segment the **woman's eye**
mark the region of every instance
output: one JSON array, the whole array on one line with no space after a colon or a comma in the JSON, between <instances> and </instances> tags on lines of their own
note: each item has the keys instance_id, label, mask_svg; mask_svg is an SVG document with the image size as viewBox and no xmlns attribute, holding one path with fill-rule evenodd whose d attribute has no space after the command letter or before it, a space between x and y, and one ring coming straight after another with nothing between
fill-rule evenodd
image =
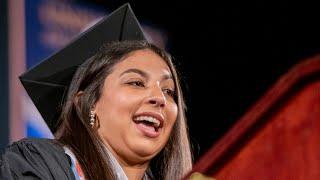
<instances>
[{"instance_id":1,"label":"woman's eye","mask_svg":"<svg viewBox=\"0 0 320 180\"><path fill-rule=\"evenodd\" d=\"M144 83L141 81L133 81L126 83L132 85L133 85L133 86L144 87Z\"/></svg>"},{"instance_id":2,"label":"woman's eye","mask_svg":"<svg viewBox=\"0 0 320 180\"><path fill-rule=\"evenodd\" d=\"M170 95L168 96L174 97L175 93L175 91L170 89L164 89L164 91L163 89L164 93Z\"/></svg>"}]
</instances>

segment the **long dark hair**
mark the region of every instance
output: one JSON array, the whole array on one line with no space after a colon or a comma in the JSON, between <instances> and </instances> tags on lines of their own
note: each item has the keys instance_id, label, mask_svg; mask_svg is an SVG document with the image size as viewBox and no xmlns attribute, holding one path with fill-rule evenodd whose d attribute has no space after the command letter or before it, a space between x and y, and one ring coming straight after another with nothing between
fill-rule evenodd
<instances>
[{"instance_id":1,"label":"long dark hair","mask_svg":"<svg viewBox=\"0 0 320 180\"><path fill-rule=\"evenodd\" d=\"M169 139L167 143L163 149L156 157L151 160L149 168L155 179L181 179L185 173L191 169L192 163L192 159L185 115L185 105L181 88L176 70L172 62L170 55L163 50L145 41L123 41L121 42L114 42L103 45L95 55L84 62L77 70L70 85L67 97L63 106L59 122L58 131L54 134L57 140L71 149L74 153L81 166L84 173L87 179L116 179L110 163L110 159L105 149L101 138L98 134L96 130L89 125L89 114L91 109L101 96L105 78L111 73L113 67L133 51L145 49L149 49L156 53L166 62L170 69L173 77L176 88L175 100L178 106L178 115ZM78 92L82 92L82 96L77 96Z\"/></svg>"}]
</instances>

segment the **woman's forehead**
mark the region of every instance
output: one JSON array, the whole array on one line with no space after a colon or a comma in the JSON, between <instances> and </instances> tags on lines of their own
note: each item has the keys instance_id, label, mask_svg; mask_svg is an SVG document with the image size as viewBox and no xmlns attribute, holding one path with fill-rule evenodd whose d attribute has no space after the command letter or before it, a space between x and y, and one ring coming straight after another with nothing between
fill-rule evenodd
<instances>
[{"instance_id":1,"label":"woman's forehead","mask_svg":"<svg viewBox=\"0 0 320 180\"><path fill-rule=\"evenodd\" d=\"M162 58L157 54L151 50L147 49L143 49L145 50L139 50L132 52L127 56L120 62L116 64L113 68L113 72L121 73L129 69L139 69L148 73L153 73L166 74L171 75L171 73L170 69L164 59Z\"/></svg>"}]
</instances>

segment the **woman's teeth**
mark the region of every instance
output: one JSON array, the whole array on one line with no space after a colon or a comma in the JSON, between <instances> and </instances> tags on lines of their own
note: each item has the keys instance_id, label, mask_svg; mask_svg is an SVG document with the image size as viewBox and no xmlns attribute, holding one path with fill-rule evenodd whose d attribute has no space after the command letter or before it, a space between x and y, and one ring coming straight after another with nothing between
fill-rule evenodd
<instances>
[{"instance_id":1,"label":"woman's teeth","mask_svg":"<svg viewBox=\"0 0 320 180\"><path fill-rule=\"evenodd\" d=\"M152 123L154 127L158 128L160 125L160 121L153 117L149 116L137 116L139 117L135 117L134 120L135 121L140 121L138 122L145 121Z\"/></svg>"}]
</instances>

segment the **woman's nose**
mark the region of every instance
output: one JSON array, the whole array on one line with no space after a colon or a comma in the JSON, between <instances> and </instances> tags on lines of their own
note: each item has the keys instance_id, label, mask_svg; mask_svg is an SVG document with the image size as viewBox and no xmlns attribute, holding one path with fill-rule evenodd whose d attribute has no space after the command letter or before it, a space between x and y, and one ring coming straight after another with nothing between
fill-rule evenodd
<instances>
[{"instance_id":1,"label":"woman's nose","mask_svg":"<svg viewBox=\"0 0 320 180\"><path fill-rule=\"evenodd\" d=\"M152 92L148 98L147 102L150 104L151 104L158 107L164 107L166 103L166 100L164 95L161 89L159 88L155 88L157 89L153 89Z\"/></svg>"},{"instance_id":2,"label":"woman's nose","mask_svg":"<svg viewBox=\"0 0 320 180\"><path fill-rule=\"evenodd\" d=\"M153 105L154 105L158 107L164 107L165 105L165 100L163 98L157 97L151 97L148 102Z\"/></svg>"}]
</instances>

